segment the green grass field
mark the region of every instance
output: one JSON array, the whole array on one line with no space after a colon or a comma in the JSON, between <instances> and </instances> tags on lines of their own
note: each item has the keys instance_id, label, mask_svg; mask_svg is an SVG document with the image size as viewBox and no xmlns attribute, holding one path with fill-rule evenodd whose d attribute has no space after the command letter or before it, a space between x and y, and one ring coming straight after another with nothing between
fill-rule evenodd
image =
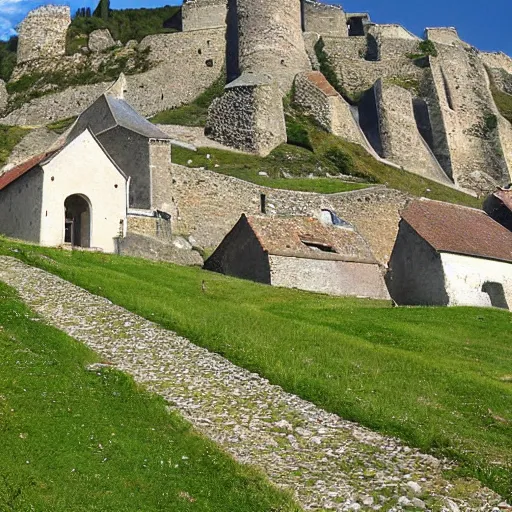
<instances>
[{"instance_id":1,"label":"green grass field","mask_svg":"<svg viewBox=\"0 0 512 512\"><path fill-rule=\"evenodd\" d=\"M164 400L139 390L130 377L111 369L87 370L87 366L99 360L89 349L59 331L45 325L21 303L11 289L0 282L0 433L2 446L0 452L0 510L5 511L148 511L283 511L298 511L289 496L271 487L263 477L251 469L236 463L213 444L194 432L178 414L167 411Z\"/></svg>"},{"instance_id":2,"label":"green grass field","mask_svg":"<svg viewBox=\"0 0 512 512\"><path fill-rule=\"evenodd\" d=\"M195 343L223 355L234 363L259 373L285 389L345 418L356 421L375 430L396 436L425 451L459 460L462 473L476 477L509 499L512 495L512 315L502 310L470 308L391 308L389 303L358 299L345 299L255 284L195 269L107 255L33 248L3 239L0 243L0 252L16 256L50 271L187 337ZM201 291L201 281L206 280L207 293ZM41 253L52 259L41 258Z\"/></svg>"}]
</instances>

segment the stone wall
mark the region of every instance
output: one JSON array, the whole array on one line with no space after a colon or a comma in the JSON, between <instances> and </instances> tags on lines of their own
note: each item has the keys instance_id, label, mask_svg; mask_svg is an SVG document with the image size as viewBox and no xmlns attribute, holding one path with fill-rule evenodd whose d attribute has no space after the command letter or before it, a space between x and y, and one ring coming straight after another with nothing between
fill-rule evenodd
<instances>
[{"instance_id":1,"label":"stone wall","mask_svg":"<svg viewBox=\"0 0 512 512\"><path fill-rule=\"evenodd\" d=\"M317 33L321 35L347 36L348 32L345 14L341 6L330 5L318 2L314 0L304 0L303 5L303 27L305 32L310 32Z\"/></svg>"},{"instance_id":2,"label":"stone wall","mask_svg":"<svg viewBox=\"0 0 512 512\"><path fill-rule=\"evenodd\" d=\"M276 147L286 141L286 128L281 93L276 82L265 76L248 73L244 73L241 77L227 85L223 97L215 99L209 109L205 133L214 140L226 146L266 156Z\"/></svg>"},{"instance_id":3,"label":"stone wall","mask_svg":"<svg viewBox=\"0 0 512 512\"><path fill-rule=\"evenodd\" d=\"M345 139L351 142L357 143L365 147L367 146L357 122L356 122L348 104L327 81L320 72L308 72L297 75L294 88L294 101L301 107L307 110L312 117L327 131Z\"/></svg>"},{"instance_id":4,"label":"stone wall","mask_svg":"<svg viewBox=\"0 0 512 512\"><path fill-rule=\"evenodd\" d=\"M167 192L171 189L172 185L171 164L171 142L168 140L157 140L151 139L149 143L149 163L151 178L152 200L152 207L165 212L169 212L172 206L169 201L169 197Z\"/></svg>"},{"instance_id":5,"label":"stone wall","mask_svg":"<svg viewBox=\"0 0 512 512\"><path fill-rule=\"evenodd\" d=\"M66 46L66 36L67 30L71 22L70 8L65 6L45 5L30 12L20 24L18 28L18 34L19 38L17 54L17 60L18 64L39 59L48 59L59 58L65 54Z\"/></svg>"},{"instance_id":6,"label":"stone wall","mask_svg":"<svg viewBox=\"0 0 512 512\"><path fill-rule=\"evenodd\" d=\"M389 296L382 274L377 264L372 264L338 261L330 261L269 255L272 285L342 296L356 296L387 300Z\"/></svg>"},{"instance_id":7,"label":"stone wall","mask_svg":"<svg viewBox=\"0 0 512 512\"><path fill-rule=\"evenodd\" d=\"M299 0L257 0L237 0L239 47L239 64L241 72L248 71L270 75L278 82L283 94L287 93L291 88L295 75L299 72L310 69L310 63L306 53L302 33L301 10L301 4Z\"/></svg>"},{"instance_id":8,"label":"stone wall","mask_svg":"<svg viewBox=\"0 0 512 512\"><path fill-rule=\"evenodd\" d=\"M126 230L128 234L148 236L165 241L171 240L172 236L171 223L170 221L155 215L152 216L131 214L129 213L127 217L127 228Z\"/></svg>"},{"instance_id":9,"label":"stone wall","mask_svg":"<svg viewBox=\"0 0 512 512\"><path fill-rule=\"evenodd\" d=\"M447 184L452 184L449 180L425 141L419 133L415 118L413 107L413 99L411 93L404 88L393 85L387 84L380 80L375 84L375 92L379 121L379 128L383 157L402 166L406 169L427 178Z\"/></svg>"},{"instance_id":10,"label":"stone wall","mask_svg":"<svg viewBox=\"0 0 512 512\"><path fill-rule=\"evenodd\" d=\"M6 108L8 100L8 95L5 82L1 79L0 80L0 112Z\"/></svg>"},{"instance_id":11,"label":"stone wall","mask_svg":"<svg viewBox=\"0 0 512 512\"><path fill-rule=\"evenodd\" d=\"M227 5L227 0L185 0L182 9L182 15L183 31L185 32L206 29L217 28L221 28L225 29L226 25Z\"/></svg>"},{"instance_id":12,"label":"stone wall","mask_svg":"<svg viewBox=\"0 0 512 512\"><path fill-rule=\"evenodd\" d=\"M512 156L507 148L508 144L502 145L502 138L508 139L507 128L500 121L500 117L489 89L486 71L475 49L455 38L456 32L452 29L428 30L428 35L434 37L433 41L443 40L447 43L435 43L439 56L430 58L430 79L431 83L426 92L434 130L434 153L448 152L445 159L449 159L453 181L460 187L481 193L485 193L494 189L496 185L503 185L511 181L507 161L512 161ZM436 144L440 144L442 148L436 148Z\"/></svg>"},{"instance_id":13,"label":"stone wall","mask_svg":"<svg viewBox=\"0 0 512 512\"><path fill-rule=\"evenodd\" d=\"M150 47L148 58L152 69L144 73L127 76L126 99L138 112L145 116L150 116L167 109L189 103L210 86L220 75L224 66L225 52L225 29L213 29L182 33L161 34L145 37L139 47L140 52ZM113 84L99 83L91 85L78 86L32 100L19 109L0 120L1 124L22 125L37 125L78 115L91 104Z\"/></svg>"},{"instance_id":14,"label":"stone wall","mask_svg":"<svg viewBox=\"0 0 512 512\"><path fill-rule=\"evenodd\" d=\"M347 38L335 37L323 37L325 45L324 50L331 60L341 84L348 92L357 93L368 89L380 78L407 78L415 80L420 80L423 74L423 70L407 57L407 53L411 53L417 45L417 41L405 39L383 40L373 49L375 60L367 60L369 49L368 41L366 36L356 36Z\"/></svg>"},{"instance_id":15,"label":"stone wall","mask_svg":"<svg viewBox=\"0 0 512 512\"><path fill-rule=\"evenodd\" d=\"M239 219L241 214L254 215L261 214L261 194L265 195L266 208L268 215L293 215L318 216L322 207L336 212L340 217L353 224L359 233L367 240L374 255L380 263L386 264L392 251L397 232L400 216L399 214L409 197L401 192L383 187L374 187L352 192L326 195L313 193L297 192L267 188L213 172L187 168L173 164L172 168L173 180L173 187L170 192L172 207L173 230L174 234L192 235L201 247L216 247Z\"/></svg>"}]
</instances>

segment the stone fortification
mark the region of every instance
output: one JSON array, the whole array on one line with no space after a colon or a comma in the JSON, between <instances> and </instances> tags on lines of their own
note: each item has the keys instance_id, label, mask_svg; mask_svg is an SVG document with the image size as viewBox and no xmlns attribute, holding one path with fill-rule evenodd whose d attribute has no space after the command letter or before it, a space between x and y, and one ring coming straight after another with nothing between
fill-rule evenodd
<instances>
[{"instance_id":1,"label":"stone fortification","mask_svg":"<svg viewBox=\"0 0 512 512\"><path fill-rule=\"evenodd\" d=\"M262 194L265 198L266 212L270 215L293 215L318 216L323 208L329 209L335 212L342 218L354 225L358 232L367 240L374 255L381 264L387 264L397 235L401 211L409 198L403 193L383 187L375 187L352 192L326 195L314 193L297 192L267 188L213 172L187 168L173 164L172 169L173 187L170 191L173 207L171 211L173 234L192 236L198 246L209 248L216 247L237 221L243 212L249 215L261 214Z\"/></svg>"},{"instance_id":2,"label":"stone fortification","mask_svg":"<svg viewBox=\"0 0 512 512\"><path fill-rule=\"evenodd\" d=\"M430 149L426 141L419 132L413 106L413 97L409 91L401 87L378 80L374 88L375 99L378 115L378 126L382 151L381 156L386 159L402 166L406 169L427 178L447 184L451 183Z\"/></svg>"},{"instance_id":3,"label":"stone fortification","mask_svg":"<svg viewBox=\"0 0 512 512\"><path fill-rule=\"evenodd\" d=\"M173 108L192 101L215 81L220 76L224 65L225 45L225 32L222 28L192 32L154 35L144 38L139 47L139 51L149 50L148 58L151 69L144 73L126 76L127 83L125 97L130 104L144 116L150 116L165 109ZM25 125L47 124L52 121L78 115L110 87L111 83L101 83L89 85L78 86L59 92L34 99L0 120L2 124ZM71 66L73 57L68 57Z\"/></svg>"},{"instance_id":4,"label":"stone fortification","mask_svg":"<svg viewBox=\"0 0 512 512\"><path fill-rule=\"evenodd\" d=\"M294 102L301 107L307 110L310 115L327 131L347 140L361 145L366 148L366 142L348 104L327 81L323 75L317 71L307 72L297 75L294 86Z\"/></svg>"},{"instance_id":5,"label":"stone fortification","mask_svg":"<svg viewBox=\"0 0 512 512\"><path fill-rule=\"evenodd\" d=\"M414 63L407 55L417 50L418 40L405 38L389 39L380 34L374 36L370 34L366 36L340 37L322 37L325 44L324 50L330 59L340 82L346 91L353 93L359 93L371 87L380 78L384 79L397 77L418 80L423 76L423 70Z\"/></svg>"},{"instance_id":6,"label":"stone fortification","mask_svg":"<svg viewBox=\"0 0 512 512\"><path fill-rule=\"evenodd\" d=\"M224 95L213 102L209 110L207 125L204 132L211 138L224 145L266 156L276 147L286 141L286 130L281 92L276 81L265 75L258 75L246 72L242 74L239 78L226 86Z\"/></svg>"},{"instance_id":7,"label":"stone fortification","mask_svg":"<svg viewBox=\"0 0 512 512\"><path fill-rule=\"evenodd\" d=\"M510 181L509 165L512 160L512 156L501 143L502 138L507 138L506 127L502 122L489 89L485 68L476 50L457 38L455 29L428 29L427 34L431 41L435 42L438 53L437 57L430 58L430 93L427 99L432 115L432 124L436 129L434 140L434 152L445 156L439 160L447 173L458 186L482 193Z\"/></svg>"},{"instance_id":8,"label":"stone fortification","mask_svg":"<svg viewBox=\"0 0 512 512\"><path fill-rule=\"evenodd\" d=\"M257 0L237 0L239 57L240 72L247 71L266 74L277 80L284 96L289 90L297 73L310 69L310 63L306 53L302 33L301 10L301 4L299 0Z\"/></svg>"},{"instance_id":9,"label":"stone fortification","mask_svg":"<svg viewBox=\"0 0 512 512\"><path fill-rule=\"evenodd\" d=\"M226 28L227 4L227 0L185 0L182 9L182 24L184 32L206 29L219 28Z\"/></svg>"},{"instance_id":10,"label":"stone fortification","mask_svg":"<svg viewBox=\"0 0 512 512\"><path fill-rule=\"evenodd\" d=\"M8 101L8 93L7 91L5 82L1 79L0 80L0 112L4 109L6 108Z\"/></svg>"},{"instance_id":11,"label":"stone fortification","mask_svg":"<svg viewBox=\"0 0 512 512\"><path fill-rule=\"evenodd\" d=\"M345 14L341 6L335 6L322 3L312 0L305 0L303 3L303 27L305 32L310 32L317 33L321 35L344 36L348 36L348 29Z\"/></svg>"},{"instance_id":12,"label":"stone fortification","mask_svg":"<svg viewBox=\"0 0 512 512\"><path fill-rule=\"evenodd\" d=\"M493 86L506 93L512 95L512 59L503 53L491 53L481 52L479 55L487 70Z\"/></svg>"},{"instance_id":13,"label":"stone fortification","mask_svg":"<svg viewBox=\"0 0 512 512\"><path fill-rule=\"evenodd\" d=\"M65 54L66 46L66 36L67 30L71 22L70 8L65 6L59 6L47 5L31 11L18 27L19 42L18 43L17 60L18 64L34 60L59 58Z\"/></svg>"}]
</instances>

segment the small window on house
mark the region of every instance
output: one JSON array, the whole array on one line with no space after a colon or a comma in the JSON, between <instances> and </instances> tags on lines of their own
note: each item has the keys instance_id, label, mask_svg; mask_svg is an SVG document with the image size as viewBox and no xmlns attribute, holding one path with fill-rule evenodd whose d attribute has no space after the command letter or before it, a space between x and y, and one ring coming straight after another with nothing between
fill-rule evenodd
<instances>
[{"instance_id":1,"label":"small window on house","mask_svg":"<svg viewBox=\"0 0 512 512\"><path fill-rule=\"evenodd\" d=\"M336 253L336 250L329 244L322 242L305 238L301 238L301 242L306 246L314 250L329 253Z\"/></svg>"},{"instance_id":2,"label":"small window on house","mask_svg":"<svg viewBox=\"0 0 512 512\"><path fill-rule=\"evenodd\" d=\"M264 194L260 194L260 210L262 214L266 214L266 195Z\"/></svg>"}]
</instances>

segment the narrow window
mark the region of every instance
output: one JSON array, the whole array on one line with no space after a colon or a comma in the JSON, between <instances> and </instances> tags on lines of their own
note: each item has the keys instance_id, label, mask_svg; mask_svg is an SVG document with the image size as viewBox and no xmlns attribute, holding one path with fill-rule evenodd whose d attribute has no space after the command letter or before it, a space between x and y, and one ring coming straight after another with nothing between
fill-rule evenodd
<instances>
[{"instance_id":1,"label":"narrow window","mask_svg":"<svg viewBox=\"0 0 512 512\"><path fill-rule=\"evenodd\" d=\"M260 194L260 210L262 214L266 214L266 195L264 194Z\"/></svg>"}]
</instances>

